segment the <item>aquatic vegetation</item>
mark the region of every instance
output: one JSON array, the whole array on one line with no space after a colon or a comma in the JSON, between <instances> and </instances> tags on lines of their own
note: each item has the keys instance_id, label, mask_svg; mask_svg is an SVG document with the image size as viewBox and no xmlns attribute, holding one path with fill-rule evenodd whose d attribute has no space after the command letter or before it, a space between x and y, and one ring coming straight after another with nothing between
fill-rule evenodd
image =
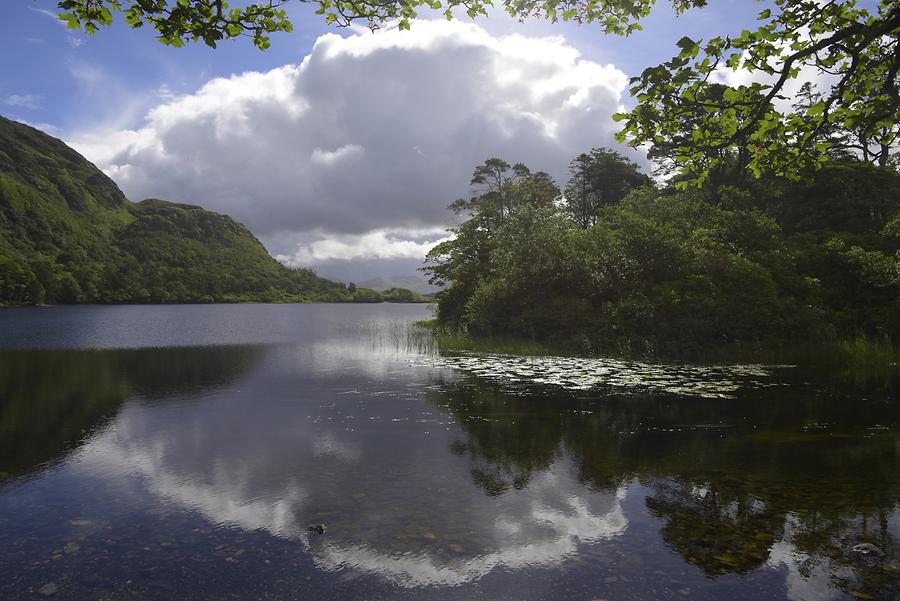
<instances>
[{"instance_id":1,"label":"aquatic vegetation","mask_svg":"<svg viewBox=\"0 0 900 601\"><path fill-rule=\"evenodd\" d=\"M716 365L708 366L684 364L655 364L606 358L545 356L541 357L523 357L510 355L465 353L452 355L443 354L429 359L436 365L450 367L484 378L514 385L518 383L556 386L569 390L586 390L604 388L628 392L660 392L709 398L732 398L735 392L744 387L761 387L778 385L769 378L772 369L761 365Z\"/></svg>"}]
</instances>

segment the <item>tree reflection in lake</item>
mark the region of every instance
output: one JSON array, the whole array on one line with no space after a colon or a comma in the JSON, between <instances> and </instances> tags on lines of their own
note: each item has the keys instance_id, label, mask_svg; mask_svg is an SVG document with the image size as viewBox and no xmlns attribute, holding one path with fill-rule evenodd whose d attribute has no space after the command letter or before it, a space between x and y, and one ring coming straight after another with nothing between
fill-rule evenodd
<instances>
[{"instance_id":1,"label":"tree reflection in lake","mask_svg":"<svg viewBox=\"0 0 900 601\"><path fill-rule=\"evenodd\" d=\"M451 442L450 451L469 460L472 481L493 495L523 486L562 457L569 457L578 467L579 479L596 489L622 488L637 482L649 489L645 502L650 514L661 520L661 538L685 560L713 578L728 574L745 574L768 565L788 568L800 598L829 598L830 584L858 598L876 598L900 592L900 504L900 407L866 388L832 382L824 389L798 391L796 381L783 387L743 393L739 400L727 401L669 395L630 395L587 397L546 387L525 391L473 378L465 383L444 386L428 395L432 402L448 409L467 434ZM886 553L884 557L867 557L851 549L860 542L873 543ZM818 574L819 597L802 587ZM809 375L793 369L785 374L801 382ZM883 392L884 381L866 383Z\"/></svg>"},{"instance_id":2,"label":"tree reflection in lake","mask_svg":"<svg viewBox=\"0 0 900 601\"><path fill-rule=\"evenodd\" d=\"M172 395L186 395L225 385L250 369L259 355L259 346L221 346L88 351L68 350L0 351L0 480L14 476L58 458L67 450L75 446L117 412L121 403L132 396L165 399Z\"/></svg>"},{"instance_id":3,"label":"tree reflection in lake","mask_svg":"<svg viewBox=\"0 0 900 601\"><path fill-rule=\"evenodd\" d=\"M0 597L25 598L52 580L59 599L91 598L100 589L114 597L218 599L292 598L301 589L309 598L562 599L890 599L900 593L900 427L894 375L875 381L845 381L817 370L648 367L654 386L642 385L640 365L594 361L596 384L589 388L527 378L527 369L541 377L541 360L513 361L521 375L515 380L481 372L476 357L467 357L466 368L403 346L398 324L355 308L363 319L343 323L321 307L280 308L308 338L244 345L97 351L0 351L0 540ZM879 546L884 557L861 556L850 549L863 541ZM594 368L568 359L550 361L556 370ZM311 523L327 523L325 536L306 530ZM247 318L252 308L217 308ZM506 368L506 360L491 359L489 369ZM245 322L242 337L259 329ZM290 329L269 322L272 332ZM328 308L343 319L344 308Z\"/></svg>"}]
</instances>

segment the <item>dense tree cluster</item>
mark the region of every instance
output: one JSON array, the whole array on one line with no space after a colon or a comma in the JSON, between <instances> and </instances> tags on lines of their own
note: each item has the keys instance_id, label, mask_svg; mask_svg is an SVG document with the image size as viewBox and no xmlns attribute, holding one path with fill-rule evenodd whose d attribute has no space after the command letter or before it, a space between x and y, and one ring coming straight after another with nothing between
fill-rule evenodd
<instances>
[{"instance_id":1,"label":"dense tree cluster","mask_svg":"<svg viewBox=\"0 0 900 601\"><path fill-rule=\"evenodd\" d=\"M900 174L862 161L831 161L809 182L799 183L780 178L756 180L719 173L716 184L697 189L654 188L630 162L610 150L595 150L574 160L564 195L541 177L540 194L532 195L528 168L492 158L476 170L472 198L454 202L450 208L466 217L453 231L455 237L431 250L426 268L435 283L447 285L437 302L440 324L483 336L510 335L592 349L685 356L728 345L758 345L777 340L861 335L897 341L900 329ZM482 174L487 170L496 175L484 184Z\"/></svg>"}]
</instances>

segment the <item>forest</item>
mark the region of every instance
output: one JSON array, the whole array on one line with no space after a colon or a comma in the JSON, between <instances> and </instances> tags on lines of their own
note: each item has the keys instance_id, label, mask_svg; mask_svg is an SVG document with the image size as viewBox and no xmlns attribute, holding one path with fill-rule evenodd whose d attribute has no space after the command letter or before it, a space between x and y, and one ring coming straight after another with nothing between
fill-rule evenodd
<instances>
[{"instance_id":1,"label":"forest","mask_svg":"<svg viewBox=\"0 0 900 601\"><path fill-rule=\"evenodd\" d=\"M794 341L815 342L859 338L896 345L900 331L900 175L889 165L879 165L844 154L797 178L772 176L752 177L736 155L728 166L712 171L703 186L681 186L677 175L657 185L620 153L600 147L571 160L569 180L560 188L548 174L492 157L474 170L471 198L454 201L449 208L461 218L452 238L431 250L425 269L434 283L447 287L438 297L437 322L441 328L478 337L520 337L579 352L604 352L686 358L705 356L721 348L757 349Z\"/></svg>"}]
</instances>

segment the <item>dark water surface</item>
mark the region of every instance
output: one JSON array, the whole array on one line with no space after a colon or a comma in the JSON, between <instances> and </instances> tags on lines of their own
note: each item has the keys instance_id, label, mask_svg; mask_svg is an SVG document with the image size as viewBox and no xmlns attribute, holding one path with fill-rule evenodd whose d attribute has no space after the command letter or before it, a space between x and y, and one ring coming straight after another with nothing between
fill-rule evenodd
<instances>
[{"instance_id":1,"label":"dark water surface","mask_svg":"<svg viewBox=\"0 0 900 601\"><path fill-rule=\"evenodd\" d=\"M0 310L0 599L561 599L570 600L711 599L899 599L900 593L900 409L896 372L871 377L799 367L665 366L598 360L441 356L409 324L430 314L422 305L232 305L210 306L40 308ZM875 543L885 556L865 556L851 549L859 543ZM324 536L306 529L317 522L328 525Z\"/></svg>"}]
</instances>

